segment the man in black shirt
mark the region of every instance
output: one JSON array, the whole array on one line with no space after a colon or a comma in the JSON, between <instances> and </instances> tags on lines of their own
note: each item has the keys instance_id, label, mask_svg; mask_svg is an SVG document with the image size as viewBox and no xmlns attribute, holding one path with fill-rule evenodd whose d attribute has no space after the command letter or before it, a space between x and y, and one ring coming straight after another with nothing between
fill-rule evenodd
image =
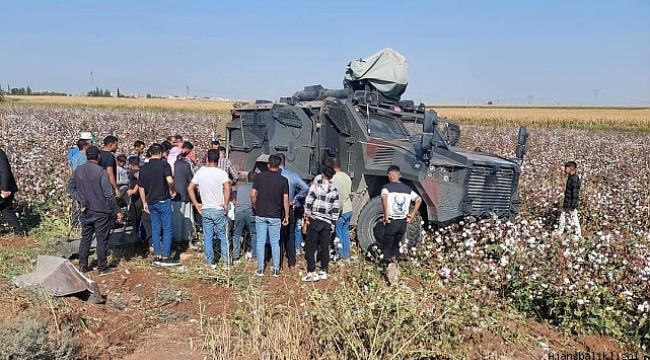
<instances>
[{"instance_id":1,"label":"man in black shirt","mask_svg":"<svg viewBox=\"0 0 650 360\"><path fill-rule=\"evenodd\" d=\"M289 225L289 189L287 179L282 176L279 171L280 165L282 161L281 157L276 154L269 157L268 170L256 175L251 192L251 201L256 217L256 230L257 269L256 274L263 277L265 259L264 257L266 240L268 235L270 240L272 251L272 275L278 278L280 271L280 239L281 225L285 226Z\"/></svg>"},{"instance_id":2,"label":"man in black shirt","mask_svg":"<svg viewBox=\"0 0 650 360\"><path fill-rule=\"evenodd\" d=\"M581 237L581 228L578 216L579 200L581 183L580 178L577 173L577 163L574 161L570 161L565 164L565 171L567 178L564 195L563 208L560 216L558 229L554 234L558 236L563 234L565 230L567 213L570 217L570 221L574 227L576 236Z\"/></svg>"},{"instance_id":3,"label":"man in black shirt","mask_svg":"<svg viewBox=\"0 0 650 360\"><path fill-rule=\"evenodd\" d=\"M163 148L158 144L153 144L149 149L151 156L150 160L140 169L138 183L140 195L143 205L143 211L149 214L151 218L152 241L154 250L154 264L160 266L177 266L179 263L171 259L172 231L172 215L171 198L176 196L175 184L172 175L171 167L168 162L162 159ZM162 231L162 245L161 242L161 229Z\"/></svg>"},{"instance_id":4,"label":"man in black shirt","mask_svg":"<svg viewBox=\"0 0 650 360\"><path fill-rule=\"evenodd\" d=\"M117 182L117 164L116 159L114 154L117 150L118 146L118 137L111 135L105 137L103 141L104 145L101 150L100 154L99 163L107 172L109 179L111 185L114 190L116 199L121 196Z\"/></svg>"},{"instance_id":5,"label":"man in black shirt","mask_svg":"<svg viewBox=\"0 0 650 360\"><path fill-rule=\"evenodd\" d=\"M138 157L129 157L129 183L127 193L128 198L129 196L129 217L132 222L135 229L141 234L140 229L144 230L144 239L146 242L147 246L151 246L151 223L149 214L143 212L143 205L140 198L138 182L140 167L140 161Z\"/></svg>"}]
</instances>

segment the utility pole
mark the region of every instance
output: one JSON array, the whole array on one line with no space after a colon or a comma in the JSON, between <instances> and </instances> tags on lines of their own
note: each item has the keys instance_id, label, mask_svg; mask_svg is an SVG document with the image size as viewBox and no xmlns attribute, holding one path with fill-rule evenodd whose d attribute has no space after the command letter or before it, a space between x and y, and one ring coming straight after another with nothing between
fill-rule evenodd
<instances>
[{"instance_id":1,"label":"utility pole","mask_svg":"<svg viewBox=\"0 0 650 360\"><path fill-rule=\"evenodd\" d=\"M532 104L534 97L534 95L527 95L528 103L530 105Z\"/></svg>"},{"instance_id":2,"label":"utility pole","mask_svg":"<svg viewBox=\"0 0 650 360\"><path fill-rule=\"evenodd\" d=\"M593 90L592 88L594 99L594 105L598 104L598 98L600 90L601 89L595 88Z\"/></svg>"},{"instance_id":3,"label":"utility pole","mask_svg":"<svg viewBox=\"0 0 650 360\"><path fill-rule=\"evenodd\" d=\"M94 79L94 75L92 69L90 72L90 79L92 88L94 91L97 87Z\"/></svg>"}]
</instances>

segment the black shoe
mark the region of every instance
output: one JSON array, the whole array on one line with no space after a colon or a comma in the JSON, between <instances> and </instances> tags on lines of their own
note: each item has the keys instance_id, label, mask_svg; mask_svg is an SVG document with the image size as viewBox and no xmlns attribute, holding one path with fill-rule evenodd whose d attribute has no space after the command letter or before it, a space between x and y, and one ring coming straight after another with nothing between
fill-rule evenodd
<instances>
[{"instance_id":1,"label":"black shoe","mask_svg":"<svg viewBox=\"0 0 650 360\"><path fill-rule=\"evenodd\" d=\"M81 264L78 268L78 271L82 273L83 274L87 273L92 270L90 268L86 266L81 266Z\"/></svg>"},{"instance_id":2,"label":"black shoe","mask_svg":"<svg viewBox=\"0 0 650 360\"><path fill-rule=\"evenodd\" d=\"M280 269L273 269L272 272L272 276L275 277L279 277L280 275Z\"/></svg>"}]
</instances>

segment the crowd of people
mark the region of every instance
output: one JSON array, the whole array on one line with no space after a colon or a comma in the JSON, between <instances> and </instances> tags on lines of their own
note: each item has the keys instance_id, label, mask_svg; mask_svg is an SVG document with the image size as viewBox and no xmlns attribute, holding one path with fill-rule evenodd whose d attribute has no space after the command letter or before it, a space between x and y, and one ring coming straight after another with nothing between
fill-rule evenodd
<instances>
[{"instance_id":1,"label":"crowd of people","mask_svg":"<svg viewBox=\"0 0 650 360\"><path fill-rule=\"evenodd\" d=\"M139 140L134 142L131 151L117 155L119 139L111 134L102 139L101 144L90 132L79 134L76 146L68 152L67 157L72 175L69 190L78 205L75 217L81 227L84 240L79 250L81 255L80 267L85 271L90 269L87 258L93 236L97 238L97 271L111 272L105 261L108 238L116 221L133 224L142 238L149 244L152 261L158 266L175 266L180 264L172 255L171 247L174 242L200 248L200 242L193 243L201 231L206 238L204 247L207 265L215 268L218 259L226 267L245 259L257 261L257 274L263 275L267 263L264 255L269 247L271 251L271 275L279 275L283 265L294 269L299 255L304 254L308 271L305 282L327 277L331 242L322 239L334 239L335 258L349 262L350 252L349 228L352 215L351 180L340 168L335 158L324 158L321 173L308 186L297 173L285 168L284 154L280 153L268 157L268 171L238 172L226 155L226 150L217 140L207 143L208 153L199 161L194 151L194 145L180 136L171 136L159 143L149 145ZM407 223L413 220L421 201L415 192L399 181L399 168L390 167L386 176L391 180L382 190L385 229L383 238L377 241L388 270L399 252L399 241L403 238ZM0 209L3 217L15 234L25 235L25 229L16 216L14 200L18 190L7 156L0 150ZM574 162L568 162L565 167L568 176L563 209L557 234L563 233L565 223L571 222L580 236L578 209L580 182ZM411 211L405 204L414 203ZM316 272L316 260L321 267Z\"/></svg>"},{"instance_id":2,"label":"crowd of people","mask_svg":"<svg viewBox=\"0 0 650 360\"><path fill-rule=\"evenodd\" d=\"M81 133L76 147L70 150L67 156L72 175L68 191L79 207L75 215L82 229L79 267L82 272L90 271L88 256L93 237L97 240L97 271L101 274L112 272L106 260L110 231L116 223L129 221L149 247L151 261L154 265L164 267L181 265L172 254L173 243L177 243L181 249L202 247L197 241L199 232L203 233L203 248L206 265L214 269L220 260L222 267L227 268L244 260L256 262L256 275L265 276L267 247L270 247L270 275L279 276L284 266L295 269L298 255L304 254L308 270L302 281L310 282L328 279L331 246L334 242L335 258L343 262L350 261L350 224L352 216L351 179L341 168L335 157L323 158L320 174L308 185L299 174L287 168L285 154L279 153L267 156L265 169L238 172L226 154L226 150L217 140L213 140L204 158L198 162L193 144L179 135L170 136L164 141L147 146L143 141L137 140L128 154L116 154L120 140L112 135L106 136L100 145L91 133ZM422 200L410 189L407 197L401 196L409 187L399 182L399 168L393 166L388 171L389 177L402 187L387 184L382 194L387 215L385 222L391 236L383 239L391 243L380 243L387 264L397 256L397 249L406 229L405 223L412 220ZM409 208L404 199L410 199L416 203L412 214L407 214ZM249 241L243 242L247 230Z\"/></svg>"}]
</instances>

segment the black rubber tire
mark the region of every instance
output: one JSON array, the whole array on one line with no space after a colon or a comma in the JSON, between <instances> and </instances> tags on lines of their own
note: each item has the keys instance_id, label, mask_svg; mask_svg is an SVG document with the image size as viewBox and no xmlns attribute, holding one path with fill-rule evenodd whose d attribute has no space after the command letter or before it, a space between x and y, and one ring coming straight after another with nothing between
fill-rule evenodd
<instances>
[{"instance_id":1,"label":"black rubber tire","mask_svg":"<svg viewBox=\"0 0 650 360\"><path fill-rule=\"evenodd\" d=\"M375 253L376 239L380 238L383 234L383 210L380 197L376 197L369 200L360 212L356 231L357 241L362 251L372 257ZM418 213L412 224L408 224L406 235L403 241L407 242L409 250L418 246L422 236L422 216Z\"/></svg>"}]
</instances>

